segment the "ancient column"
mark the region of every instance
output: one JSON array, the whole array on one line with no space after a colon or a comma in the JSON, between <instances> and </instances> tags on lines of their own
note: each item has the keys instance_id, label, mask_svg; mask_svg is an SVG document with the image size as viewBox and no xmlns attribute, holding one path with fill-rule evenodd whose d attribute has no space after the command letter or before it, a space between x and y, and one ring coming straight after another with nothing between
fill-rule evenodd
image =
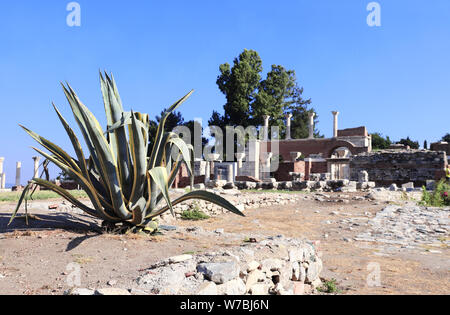
<instances>
[{"instance_id":1,"label":"ancient column","mask_svg":"<svg viewBox=\"0 0 450 315\"><path fill-rule=\"evenodd\" d=\"M34 178L38 178L39 176L39 167L40 157L34 157L32 158L34 161Z\"/></svg>"},{"instance_id":2,"label":"ancient column","mask_svg":"<svg viewBox=\"0 0 450 315\"><path fill-rule=\"evenodd\" d=\"M241 174L241 173L243 166L243 160L245 157L245 153L236 153L235 155L237 160L238 168L237 173L239 177Z\"/></svg>"},{"instance_id":3,"label":"ancient column","mask_svg":"<svg viewBox=\"0 0 450 315\"><path fill-rule=\"evenodd\" d=\"M232 164L228 164L230 165L227 165L227 183L234 183L234 169Z\"/></svg>"},{"instance_id":4,"label":"ancient column","mask_svg":"<svg viewBox=\"0 0 450 315\"><path fill-rule=\"evenodd\" d=\"M294 163L295 162L302 156L302 153L300 152L290 152L291 159Z\"/></svg>"},{"instance_id":5,"label":"ancient column","mask_svg":"<svg viewBox=\"0 0 450 315\"><path fill-rule=\"evenodd\" d=\"M15 185L16 187L20 187L21 185L21 162L17 162L16 165L16 176Z\"/></svg>"},{"instance_id":6,"label":"ancient column","mask_svg":"<svg viewBox=\"0 0 450 315\"><path fill-rule=\"evenodd\" d=\"M270 179L271 158L273 157L273 153L269 152L265 152L261 154L263 164L262 173L263 180L266 180Z\"/></svg>"},{"instance_id":7,"label":"ancient column","mask_svg":"<svg viewBox=\"0 0 450 315\"><path fill-rule=\"evenodd\" d=\"M307 138L312 139L314 139L314 119L316 114L314 113L309 113L309 137Z\"/></svg>"},{"instance_id":8,"label":"ancient column","mask_svg":"<svg viewBox=\"0 0 450 315\"><path fill-rule=\"evenodd\" d=\"M292 114L288 114L284 117L286 117L286 140L290 140L292 139L291 136L291 120L293 116Z\"/></svg>"},{"instance_id":9,"label":"ancient column","mask_svg":"<svg viewBox=\"0 0 450 315\"><path fill-rule=\"evenodd\" d=\"M205 169L205 184L209 183L210 182L211 170L211 165L210 161L207 161Z\"/></svg>"},{"instance_id":10,"label":"ancient column","mask_svg":"<svg viewBox=\"0 0 450 315\"><path fill-rule=\"evenodd\" d=\"M264 141L268 141L269 139L269 122L270 116L266 115L264 117L263 115L264 121Z\"/></svg>"},{"instance_id":11,"label":"ancient column","mask_svg":"<svg viewBox=\"0 0 450 315\"><path fill-rule=\"evenodd\" d=\"M4 157L0 157L0 189L5 189L6 179L6 177L3 171Z\"/></svg>"},{"instance_id":12,"label":"ancient column","mask_svg":"<svg viewBox=\"0 0 450 315\"><path fill-rule=\"evenodd\" d=\"M337 138L338 136L338 118L339 112L337 111L333 111L332 113L334 117L333 135L334 138Z\"/></svg>"},{"instance_id":13,"label":"ancient column","mask_svg":"<svg viewBox=\"0 0 450 315\"><path fill-rule=\"evenodd\" d=\"M0 174L3 174L3 170L4 160L5 158L4 157L0 157Z\"/></svg>"}]
</instances>

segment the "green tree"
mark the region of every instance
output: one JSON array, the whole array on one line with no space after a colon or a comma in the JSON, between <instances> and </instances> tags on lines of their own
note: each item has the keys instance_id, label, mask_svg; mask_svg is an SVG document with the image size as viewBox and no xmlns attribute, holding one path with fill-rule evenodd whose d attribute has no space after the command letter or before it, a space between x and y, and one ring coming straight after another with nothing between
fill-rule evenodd
<instances>
[{"instance_id":1,"label":"green tree","mask_svg":"<svg viewBox=\"0 0 450 315\"><path fill-rule=\"evenodd\" d=\"M372 149L375 150L379 150L388 149L389 147L392 143L388 135L386 138L383 137L381 133L373 133L371 134L372 140Z\"/></svg>"},{"instance_id":2,"label":"green tree","mask_svg":"<svg viewBox=\"0 0 450 315\"><path fill-rule=\"evenodd\" d=\"M401 139L398 143L398 144L402 144L406 146L408 146L412 149L419 149L419 143L420 142L411 140L409 136L405 139Z\"/></svg>"},{"instance_id":3,"label":"green tree","mask_svg":"<svg viewBox=\"0 0 450 315\"><path fill-rule=\"evenodd\" d=\"M181 112L174 111L173 114L169 115L166 121L165 128L164 128L166 132L172 132L176 127L181 126L185 126L189 128L191 133L191 144L194 145L194 126L199 123L192 120L185 122ZM164 111L162 111L160 116L155 116L155 121L151 120L150 122L149 135L149 150L152 150L153 146L153 141L156 135L158 126ZM202 137L202 147L208 144L208 140L204 137ZM203 128L202 133L203 135Z\"/></svg>"},{"instance_id":4,"label":"green tree","mask_svg":"<svg viewBox=\"0 0 450 315\"><path fill-rule=\"evenodd\" d=\"M213 113L214 122L223 122L215 125L222 126L228 125L237 126L247 126L249 123L249 114L257 93L261 78L262 62L257 52L252 50L245 50L234 61L232 69L228 63L220 65L220 74L217 80L217 84L220 90L226 97L226 103L224 106L224 117L217 113Z\"/></svg>"},{"instance_id":5,"label":"green tree","mask_svg":"<svg viewBox=\"0 0 450 315\"><path fill-rule=\"evenodd\" d=\"M442 141L450 143L450 133L447 133L446 135L442 137Z\"/></svg>"},{"instance_id":6,"label":"green tree","mask_svg":"<svg viewBox=\"0 0 450 315\"><path fill-rule=\"evenodd\" d=\"M293 114L291 135L295 138L306 138L309 133L308 121L309 122L308 114L315 110L307 108L311 103L311 99L302 99L303 89L298 86L295 71L286 69L279 65L273 65L263 81L261 76L262 68L262 62L257 52L250 50L245 50L234 61L233 68L227 63L220 66L220 74L217 80L218 87L225 96L227 101L224 107L224 115L214 111L208 124L223 127L227 125L247 127L251 125L258 126L263 125L263 116L268 114L271 118L271 126L278 126L283 136L285 129L285 115L289 113ZM317 130L316 136L320 136Z\"/></svg>"},{"instance_id":7,"label":"green tree","mask_svg":"<svg viewBox=\"0 0 450 315\"><path fill-rule=\"evenodd\" d=\"M426 139L424 142L423 148L426 150L428 150L428 144Z\"/></svg>"}]
</instances>

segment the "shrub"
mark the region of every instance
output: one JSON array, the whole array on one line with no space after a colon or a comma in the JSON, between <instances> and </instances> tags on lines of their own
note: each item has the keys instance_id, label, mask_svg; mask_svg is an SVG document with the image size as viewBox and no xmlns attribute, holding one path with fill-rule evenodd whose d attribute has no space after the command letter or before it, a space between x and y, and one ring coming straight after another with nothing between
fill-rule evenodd
<instances>
[{"instance_id":1,"label":"shrub","mask_svg":"<svg viewBox=\"0 0 450 315\"><path fill-rule=\"evenodd\" d=\"M187 210L183 212L182 211L181 218L184 220L196 221L205 220L209 219L210 217L203 212L197 209L192 209L194 210Z\"/></svg>"},{"instance_id":2,"label":"shrub","mask_svg":"<svg viewBox=\"0 0 450 315\"><path fill-rule=\"evenodd\" d=\"M424 186L423 188L423 194L421 204L428 206L439 207L450 206L450 186L443 178L436 186L435 190L432 192L428 192Z\"/></svg>"}]
</instances>

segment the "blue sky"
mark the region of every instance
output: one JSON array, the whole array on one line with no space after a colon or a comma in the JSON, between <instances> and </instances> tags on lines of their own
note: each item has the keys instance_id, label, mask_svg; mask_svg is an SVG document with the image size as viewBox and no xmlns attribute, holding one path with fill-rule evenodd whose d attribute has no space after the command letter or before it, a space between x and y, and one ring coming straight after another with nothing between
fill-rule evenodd
<instances>
[{"instance_id":1,"label":"blue sky","mask_svg":"<svg viewBox=\"0 0 450 315\"><path fill-rule=\"evenodd\" d=\"M254 0L130 1L78 0L81 7L81 27L68 27L66 5L71 1L59 0L23 1L2 1L0 5L0 87L2 119L0 123L0 156L4 156L8 183L14 183L15 161L23 161L23 181L31 177L33 151L29 147L35 143L16 124L21 123L69 149L70 144L51 107L53 100L69 121L73 122L69 109L59 85L59 81L69 81L85 104L103 121L103 106L99 87L98 70L105 69L114 73L126 108L149 113L153 116L191 89L196 89L194 96L181 109L186 119L200 117L207 121L213 110L221 110L225 100L215 84L219 65L233 60L244 48L256 50L262 58L265 72L275 63L296 71L299 82L305 89L304 95L311 98L320 120L318 127L327 137L332 134L332 110L340 110L340 128L365 125L372 132L380 132L396 140L408 136L421 141L436 141L449 131L450 109L450 0L379 0L381 7L381 27L369 27L366 22L368 0L284 0L276 1Z\"/></svg>"}]
</instances>

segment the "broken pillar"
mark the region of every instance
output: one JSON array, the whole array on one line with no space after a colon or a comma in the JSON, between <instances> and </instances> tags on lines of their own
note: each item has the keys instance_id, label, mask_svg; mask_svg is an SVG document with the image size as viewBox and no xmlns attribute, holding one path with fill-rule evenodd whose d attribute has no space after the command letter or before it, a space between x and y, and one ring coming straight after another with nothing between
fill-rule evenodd
<instances>
[{"instance_id":1,"label":"broken pillar","mask_svg":"<svg viewBox=\"0 0 450 315\"><path fill-rule=\"evenodd\" d=\"M237 161L238 168L237 173L237 175L240 176L242 171L243 165L243 161L245 157L245 153L237 153L235 154Z\"/></svg>"},{"instance_id":2,"label":"broken pillar","mask_svg":"<svg viewBox=\"0 0 450 315\"><path fill-rule=\"evenodd\" d=\"M15 185L16 187L20 187L21 185L21 162L17 162L16 165L16 174Z\"/></svg>"},{"instance_id":3,"label":"broken pillar","mask_svg":"<svg viewBox=\"0 0 450 315\"><path fill-rule=\"evenodd\" d=\"M363 170L358 173L358 182L361 183L365 183L369 182L369 176L368 172Z\"/></svg>"},{"instance_id":4,"label":"broken pillar","mask_svg":"<svg viewBox=\"0 0 450 315\"><path fill-rule=\"evenodd\" d=\"M301 158L302 154L301 152L290 152L291 159L294 163L295 162Z\"/></svg>"},{"instance_id":5,"label":"broken pillar","mask_svg":"<svg viewBox=\"0 0 450 315\"><path fill-rule=\"evenodd\" d=\"M261 161L263 165L262 166L262 176L261 176L263 180L270 180L270 176L271 160L272 156L273 158L273 153L269 152L265 152L261 154L262 161Z\"/></svg>"}]
</instances>

